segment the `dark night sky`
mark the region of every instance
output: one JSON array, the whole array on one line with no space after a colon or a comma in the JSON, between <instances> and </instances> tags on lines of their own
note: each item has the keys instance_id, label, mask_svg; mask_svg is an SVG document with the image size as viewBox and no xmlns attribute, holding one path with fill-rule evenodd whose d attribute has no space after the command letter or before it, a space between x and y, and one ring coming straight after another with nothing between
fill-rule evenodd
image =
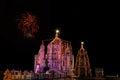
<instances>
[{"instance_id":1,"label":"dark night sky","mask_svg":"<svg viewBox=\"0 0 120 80\"><path fill-rule=\"evenodd\" d=\"M120 43L119 40L119 35L120 33L118 27L119 27L118 20L118 5L112 2L85 2L71 1L67 2L61 1L57 2L42 0L43 1L37 0L11 0L13 1L7 0L2 0L0 3L0 21L1 19L0 26L0 69L4 71L7 67L11 69L33 69L34 55L37 54L42 39L50 39L54 37L56 27L57 28L59 28L61 32L60 35L61 38L67 40L71 41L73 47L73 51L74 55L76 55L78 50L80 47L80 41L84 41L85 43L85 47L88 52L89 57L91 65L94 73L94 67L103 67L105 71L106 74L113 74L120 73L120 65L119 60L120 62L119 54L120 52L119 47ZM38 19L38 24L40 28L38 33L36 34L34 38L30 39L25 39L22 34L19 30L18 27L16 23L17 16L25 12L29 12L35 15Z\"/></svg>"}]
</instances>

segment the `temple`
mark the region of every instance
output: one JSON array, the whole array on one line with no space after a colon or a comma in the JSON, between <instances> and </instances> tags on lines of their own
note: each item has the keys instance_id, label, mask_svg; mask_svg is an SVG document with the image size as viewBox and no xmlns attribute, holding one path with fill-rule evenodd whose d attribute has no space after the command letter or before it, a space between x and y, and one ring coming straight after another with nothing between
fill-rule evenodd
<instances>
[{"instance_id":1,"label":"temple","mask_svg":"<svg viewBox=\"0 0 120 80\"><path fill-rule=\"evenodd\" d=\"M75 71L76 75L77 76L82 78L83 77L91 77L92 76L90 64L88 55L86 50L83 45L84 45L84 42L81 42L81 48L80 48L76 57Z\"/></svg>"},{"instance_id":2,"label":"temple","mask_svg":"<svg viewBox=\"0 0 120 80\"><path fill-rule=\"evenodd\" d=\"M59 30L56 30L55 38L51 40L50 41L47 45L43 44L47 41L45 40L43 40L40 46L40 48L38 52L38 54L36 54L34 58L35 58L34 61L34 72L37 73L44 73L48 74L52 71L54 71L54 72L59 74L62 73L73 74L74 66L74 55L72 53L72 49L71 42L69 41L63 40L59 38Z\"/></svg>"}]
</instances>

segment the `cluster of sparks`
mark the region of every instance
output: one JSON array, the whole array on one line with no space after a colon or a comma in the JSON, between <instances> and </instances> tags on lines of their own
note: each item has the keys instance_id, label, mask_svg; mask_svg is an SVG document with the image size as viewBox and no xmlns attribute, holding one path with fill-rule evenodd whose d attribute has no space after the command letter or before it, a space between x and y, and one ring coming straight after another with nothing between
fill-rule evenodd
<instances>
[{"instance_id":1,"label":"cluster of sparks","mask_svg":"<svg viewBox=\"0 0 120 80\"><path fill-rule=\"evenodd\" d=\"M37 24L37 21L35 16L34 16L29 13L25 13L21 15L20 19L18 19L18 25L19 29L23 32L25 37L30 38L28 37L33 37L36 32L37 34L39 27Z\"/></svg>"}]
</instances>

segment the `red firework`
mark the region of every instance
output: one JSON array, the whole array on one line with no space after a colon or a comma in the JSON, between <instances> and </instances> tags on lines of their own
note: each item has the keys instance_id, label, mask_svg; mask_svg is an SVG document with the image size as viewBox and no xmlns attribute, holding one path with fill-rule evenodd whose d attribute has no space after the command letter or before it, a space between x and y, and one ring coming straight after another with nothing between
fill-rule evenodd
<instances>
[{"instance_id":1,"label":"red firework","mask_svg":"<svg viewBox=\"0 0 120 80\"><path fill-rule=\"evenodd\" d=\"M25 13L27 14L22 14L20 18L19 20L18 18L19 23L18 24L19 29L21 29L25 36L28 36L28 34L32 35L36 33L37 31L38 33L39 26L37 25L37 21L35 16L34 16L29 13Z\"/></svg>"}]
</instances>

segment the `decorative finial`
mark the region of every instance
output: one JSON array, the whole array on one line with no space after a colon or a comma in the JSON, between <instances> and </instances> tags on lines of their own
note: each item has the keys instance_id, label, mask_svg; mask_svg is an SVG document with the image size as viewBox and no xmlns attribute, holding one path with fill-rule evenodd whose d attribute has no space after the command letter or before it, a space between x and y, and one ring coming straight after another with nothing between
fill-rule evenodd
<instances>
[{"instance_id":1,"label":"decorative finial","mask_svg":"<svg viewBox=\"0 0 120 80\"><path fill-rule=\"evenodd\" d=\"M82 41L81 44L82 45L85 43Z\"/></svg>"},{"instance_id":2,"label":"decorative finial","mask_svg":"<svg viewBox=\"0 0 120 80\"><path fill-rule=\"evenodd\" d=\"M56 33L59 33L59 30L57 28Z\"/></svg>"},{"instance_id":3,"label":"decorative finial","mask_svg":"<svg viewBox=\"0 0 120 80\"><path fill-rule=\"evenodd\" d=\"M82 40L81 45L81 49L84 49L83 44L84 46L84 42Z\"/></svg>"},{"instance_id":4,"label":"decorative finial","mask_svg":"<svg viewBox=\"0 0 120 80\"><path fill-rule=\"evenodd\" d=\"M57 28L55 37L58 37L59 30Z\"/></svg>"}]
</instances>

